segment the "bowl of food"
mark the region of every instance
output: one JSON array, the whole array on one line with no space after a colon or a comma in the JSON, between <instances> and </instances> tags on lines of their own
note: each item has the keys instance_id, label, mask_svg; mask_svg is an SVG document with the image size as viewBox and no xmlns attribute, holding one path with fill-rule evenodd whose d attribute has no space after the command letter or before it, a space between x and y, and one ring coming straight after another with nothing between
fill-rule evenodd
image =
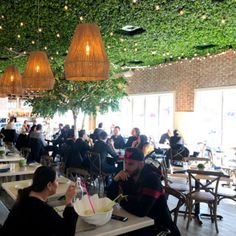
<instances>
[{"instance_id":1,"label":"bowl of food","mask_svg":"<svg viewBox=\"0 0 236 236\"><path fill-rule=\"evenodd\" d=\"M80 201L78 198L74 204L74 208L77 213L80 217L83 220L88 223L93 225L100 226L105 224L109 221L110 221L112 215L114 202L108 198L99 198L97 194L90 197L91 203L90 202L87 195L83 196L83 197ZM92 202L92 207L91 205Z\"/></svg>"},{"instance_id":2,"label":"bowl of food","mask_svg":"<svg viewBox=\"0 0 236 236\"><path fill-rule=\"evenodd\" d=\"M0 173L2 173L10 171L10 165L8 164L0 164Z\"/></svg>"}]
</instances>

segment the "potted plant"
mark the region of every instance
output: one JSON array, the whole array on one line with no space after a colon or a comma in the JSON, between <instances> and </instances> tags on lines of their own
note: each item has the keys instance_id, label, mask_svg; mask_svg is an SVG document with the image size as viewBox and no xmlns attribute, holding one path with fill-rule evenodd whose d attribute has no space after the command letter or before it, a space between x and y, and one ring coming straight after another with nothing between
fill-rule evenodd
<instances>
[{"instance_id":1,"label":"potted plant","mask_svg":"<svg viewBox=\"0 0 236 236\"><path fill-rule=\"evenodd\" d=\"M2 156L6 153L5 152L4 150L0 150L0 157L4 157Z\"/></svg>"},{"instance_id":2,"label":"potted plant","mask_svg":"<svg viewBox=\"0 0 236 236\"><path fill-rule=\"evenodd\" d=\"M200 170L204 170L205 167L204 164L200 163L197 165L197 168Z\"/></svg>"}]
</instances>

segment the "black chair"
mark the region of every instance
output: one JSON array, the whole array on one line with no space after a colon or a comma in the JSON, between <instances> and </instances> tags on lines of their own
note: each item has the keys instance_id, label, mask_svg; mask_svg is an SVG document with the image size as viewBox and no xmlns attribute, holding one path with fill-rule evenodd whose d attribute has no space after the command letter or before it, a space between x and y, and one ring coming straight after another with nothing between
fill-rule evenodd
<instances>
[{"instance_id":1,"label":"black chair","mask_svg":"<svg viewBox=\"0 0 236 236\"><path fill-rule=\"evenodd\" d=\"M0 228L2 227L4 223L8 216L9 212L8 208L4 205L4 204L0 199Z\"/></svg>"},{"instance_id":2,"label":"black chair","mask_svg":"<svg viewBox=\"0 0 236 236\"><path fill-rule=\"evenodd\" d=\"M29 141L29 147L31 150L28 156L28 158L27 162L34 162L32 161L40 162L41 158L41 157L44 153L44 149L42 141L39 139L34 138L30 138Z\"/></svg>"},{"instance_id":3,"label":"black chair","mask_svg":"<svg viewBox=\"0 0 236 236\"><path fill-rule=\"evenodd\" d=\"M103 193L103 189L105 185L106 187L106 178L110 176L110 174L108 173L104 173L102 170L102 163L100 154L96 152L92 151L88 151L87 154L88 159L90 164L90 170L89 170L91 178L95 184L95 181L97 178L98 182L98 191L101 196Z\"/></svg>"},{"instance_id":4,"label":"black chair","mask_svg":"<svg viewBox=\"0 0 236 236\"><path fill-rule=\"evenodd\" d=\"M17 138L17 134L15 129L3 129L2 132L5 137L4 137L3 141L6 143L16 144L15 143Z\"/></svg>"},{"instance_id":5,"label":"black chair","mask_svg":"<svg viewBox=\"0 0 236 236\"><path fill-rule=\"evenodd\" d=\"M20 152L21 150L21 148L25 148L29 146L28 145L29 140L28 135L24 134L19 134L19 135L16 141L16 147Z\"/></svg>"}]
</instances>

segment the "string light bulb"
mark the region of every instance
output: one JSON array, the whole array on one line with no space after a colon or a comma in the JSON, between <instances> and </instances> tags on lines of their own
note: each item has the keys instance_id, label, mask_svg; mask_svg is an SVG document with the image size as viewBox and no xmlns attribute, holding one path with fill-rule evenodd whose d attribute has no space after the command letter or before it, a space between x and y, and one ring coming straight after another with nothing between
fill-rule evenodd
<instances>
[{"instance_id":1,"label":"string light bulb","mask_svg":"<svg viewBox=\"0 0 236 236\"><path fill-rule=\"evenodd\" d=\"M112 37L113 36L113 32L110 32L110 36Z\"/></svg>"},{"instance_id":2,"label":"string light bulb","mask_svg":"<svg viewBox=\"0 0 236 236\"><path fill-rule=\"evenodd\" d=\"M223 24L225 24L225 19L222 19L221 22Z\"/></svg>"},{"instance_id":3,"label":"string light bulb","mask_svg":"<svg viewBox=\"0 0 236 236\"><path fill-rule=\"evenodd\" d=\"M68 10L68 6L66 4L64 7L65 12L66 11Z\"/></svg>"},{"instance_id":4,"label":"string light bulb","mask_svg":"<svg viewBox=\"0 0 236 236\"><path fill-rule=\"evenodd\" d=\"M33 44L35 44L35 41L33 40L30 42Z\"/></svg>"},{"instance_id":5,"label":"string light bulb","mask_svg":"<svg viewBox=\"0 0 236 236\"><path fill-rule=\"evenodd\" d=\"M46 51L48 49L46 45L44 48Z\"/></svg>"},{"instance_id":6,"label":"string light bulb","mask_svg":"<svg viewBox=\"0 0 236 236\"><path fill-rule=\"evenodd\" d=\"M19 34L18 33L17 38L21 38L21 35Z\"/></svg>"},{"instance_id":7,"label":"string light bulb","mask_svg":"<svg viewBox=\"0 0 236 236\"><path fill-rule=\"evenodd\" d=\"M24 25L24 23L22 22L20 22L20 26L23 27Z\"/></svg>"},{"instance_id":8,"label":"string light bulb","mask_svg":"<svg viewBox=\"0 0 236 236\"><path fill-rule=\"evenodd\" d=\"M58 32L56 35L57 38L60 38L60 34Z\"/></svg>"},{"instance_id":9,"label":"string light bulb","mask_svg":"<svg viewBox=\"0 0 236 236\"><path fill-rule=\"evenodd\" d=\"M80 21L83 21L84 20L83 16L80 16Z\"/></svg>"},{"instance_id":10,"label":"string light bulb","mask_svg":"<svg viewBox=\"0 0 236 236\"><path fill-rule=\"evenodd\" d=\"M2 28L4 27L0 26L0 30L4 29Z\"/></svg>"},{"instance_id":11,"label":"string light bulb","mask_svg":"<svg viewBox=\"0 0 236 236\"><path fill-rule=\"evenodd\" d=\"M38 32L42 32L42 28L38 28Z\"/></svg>"},{"instance_id":12,"label":"string light bulb","mask_svg":"<svg viewBox=\"0 0 236 236\"><path fill-rule=\"evenodd\" d=\"M160 10L160 6L158 5L156 5L155 8L156 11Z\"/></svg>"},{"instance_id":13,"label":"string light bulb","mask_svg":"<svg viewBox=\"0 0 236 236\"><path fill-rule=\"evenodd\" d=\"M86 50L85 48L86 54L86 56L89 56L90 52L90 47L88 41L86 44Z\"/></svg>"},{"instance_id":14,"label":"string light bulb","mask_svg":"<svg viewBox=\"0 0 236 236\"><path fill-rule=\"evenodd\" d=\"M184 10L180 10L179 14L182 15L184 15L185 11L184 13Z\"/></svg>"}]
</instances>

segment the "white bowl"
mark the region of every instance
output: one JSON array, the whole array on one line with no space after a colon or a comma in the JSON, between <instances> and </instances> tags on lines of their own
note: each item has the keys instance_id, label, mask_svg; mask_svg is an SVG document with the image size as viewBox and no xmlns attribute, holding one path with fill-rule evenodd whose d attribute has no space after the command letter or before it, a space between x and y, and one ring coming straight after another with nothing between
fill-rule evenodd
<instances>
[{"instance_id":1,"label":"white bowl","mask_svg":"<svg viewBox=\"0 0 236 236\"><path fill-rule=\"evenodd\" d=\"M98 195L95 195L91 196L91 200L93 204L95 211L95 215L91 209L91 208L90 204L88 200L88 196L85 195L81 200L78 200L78 198L74 204L74 208L77 213L80 217L81 219L90 224L97 225L95 226L100 226L106 224L111 218L113 210L112 204L110 203L114 203L108 198L98 198ZM106 211L101 211L102 207L103 208L105 207L107 208ZM110 206L111 207L106 207L108 206Z\"/></svg>"}]
</instances>

